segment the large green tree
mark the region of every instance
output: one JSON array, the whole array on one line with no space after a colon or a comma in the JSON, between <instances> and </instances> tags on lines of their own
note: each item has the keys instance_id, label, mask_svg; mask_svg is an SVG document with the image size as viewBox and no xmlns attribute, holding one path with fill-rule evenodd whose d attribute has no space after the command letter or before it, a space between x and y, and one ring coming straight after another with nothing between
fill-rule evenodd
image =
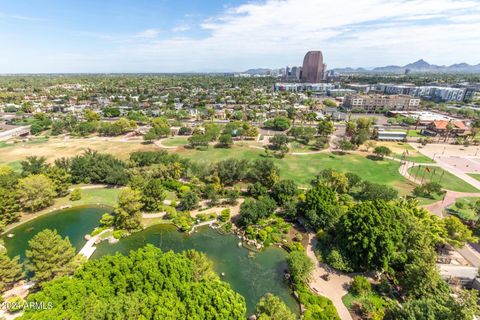
<instances>
[{"instance_id":1,"label":"large green tree","mask_svg":"<svg viewBox=\"0 0 480 320\"><path fill-rule=\"evenodd\" d=\"M118 254L91 260L71 277L66 277L44 284L40 291L29 296L28 302L50 301L53 305L52 309L35 310L31 309L25 310L25 317L29 319L189 319L245 319L246 307L244 298L232 290L229 285L215 276L209 264L201 261L205 261L201 254L195 254L191 252L175 254L171 251L166 253L155 247L149 245L126 256Z\"/></svg>"},{"instance_id":2,"label":"large green tree","mask_svg":"<svg viewBox=\"0 0 480 320\"><path fill-rule=\"evenodd\" d=\"M260 299L256 306L256 312L258 316L258 320L297 320L296 316L280 298L270 293L268 293Z\"/></svg>"},{"instance_id":3,"label":"large green tree","mask_svg":"<svg viewBox=\"0 0 480 320\"><path fill-rule=\"evenodd\" d=\"M143 207L142 197L142 193L138 190L132 189L128 187L122 190L119 195L118 199L118 203L114 210L114 218L115 216L114 224L116 228L130 230L136 230L140 228L141 224L141 210Z\"/></svg>"},{"instance_id":4,"label":"large green tree","mask_svg":"<svg viewBox=\"0 0 480 320\"><path fill-rule=\"evenodd\" d=\"M26 210L31 212L39 210L53 204L53 198L57 195L55 191L55 185L52 180L43 174L33 174L19 180L16 190L17 199L22 207Z\"/></svg>"},{"instance_id":5,"label":"large green tree","mask_svg":"<svg viewBox=\"0 0 480 320\"><path fill-rule=\"evenodd\" d=\"M17 256L12 259L10 259L5 251L1 251L0 254L0 292L2 292L9 286L13 283L19 280L24 276L21 263L19 261L19 256Z\"/></svg>"},{"instance_id":6,"label":"large green tree","mask_svg":"<svg viewBox=\"0 0 480 320\"><path fill-rule=\"evenodd\" d=\"M32 278L37 284L51 280L56 277L67 275L72 273L75 268L75 249L70 242L68 237L64 239L58 234L56 230L45 229L34 236L28 243L28 248L26 252L27 261L26 266L27 271L33 272Z\"/></svg>"}]
</instances>

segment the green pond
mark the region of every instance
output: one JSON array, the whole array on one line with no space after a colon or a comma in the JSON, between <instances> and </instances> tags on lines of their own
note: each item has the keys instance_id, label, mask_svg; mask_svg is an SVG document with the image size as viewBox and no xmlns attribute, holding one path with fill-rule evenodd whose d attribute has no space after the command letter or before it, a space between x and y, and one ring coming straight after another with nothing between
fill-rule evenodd
<instances>
[{"instance_id":1,"label":"green pond","mask_svg":"<svg viewBox=\"0 0 480 320\"><path fill-rule=\"evenodd\" d=\"M22 260L25 258L25 251L28 246L28 241L39 232L47 228L56 230L63 237L68 236L70 241L75 248L79 251L86 242L84 237L99 225L99 221L103 213L112 211L108 208L96 207L76 207L49 213L27 222L7 232L7 234L14 234L11 238L4 235L1 238L3 241L8 253L11 257L19 255Z\"/></svg>"},{"instance_id":2,"label":"green pond","mask_svg":"<svg viewBox=\"0 0 480 320\"><path fill-rule=\"evenodd\" d=\"M112 244L105 242L100 243L91 259L118 252L125 254L150 243L159 247L165 251L170 250L178 252L189 249L194 249L205 253L214 262L214 267L218 274L223 274L222 279L230 284L232 288L245 298L247 305L247 314L252 314L256 304L263 295L269 292L281 297L291 309L298 313L298 306L289 289L283 280L283 273L286 268L286 252L278 248L269 248L251 258L247 249L238 246L239 239L232 234L222 235L207 227L201 228L191 235L178 232L173 225L156 225L122 239L118 243ZM2 237L10 256L19 255L23 257L29 241L38 232L46 228L56 229L63 236L69 236L71 242L78 250L85 244L84 235L92 231L97 224L101 216L108 209L91 207L80 207L55 212L38 218L22 225L8 232L14 234L14 238Z\"/></svg>"}]
</instances>

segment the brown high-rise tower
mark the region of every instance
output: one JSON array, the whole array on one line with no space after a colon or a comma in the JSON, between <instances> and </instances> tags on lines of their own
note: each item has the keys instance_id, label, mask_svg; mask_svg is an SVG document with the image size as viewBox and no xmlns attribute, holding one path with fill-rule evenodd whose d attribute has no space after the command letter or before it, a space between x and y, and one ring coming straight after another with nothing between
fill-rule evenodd
<instances>
[{"instance_id":1,"label":"brown high-rise tower","mask_svg":"<svg viewBox=\"0 0 480 320\"><path fill-rule=\"evenodd\" d=\"M320 81L324 79L325 70L325 66L323 62L323 56L321 51L309 51L305 56L303 61L302 76L301 78L302 82L315 83Z\"/></svg>"}]
</instances>

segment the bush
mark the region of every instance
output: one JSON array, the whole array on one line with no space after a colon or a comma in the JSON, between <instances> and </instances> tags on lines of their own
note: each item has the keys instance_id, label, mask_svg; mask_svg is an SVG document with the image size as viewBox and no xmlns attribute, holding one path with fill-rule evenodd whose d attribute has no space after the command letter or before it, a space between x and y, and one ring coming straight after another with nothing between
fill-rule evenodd
<instances>
[{"instance_id":1,"label":"bush","mask_svg":"<svg viewBox=\"0 0 480 320\"><path fill-rule=\"evenodd\" d=\"M69 199L72 201L77 201L81 199L82 197L82 193L81 189L77 188L70 193L70 195Z\"/></svg>"},{"instance_id":2,"label":"bush","mask_svg":"<svg viewBox=\"0 0 480 320\"><path fill-rule=\"evenodd\" d=\"M120 239L127 236L129 234L127 230L117 230L113 231L113 237L116 239Z\"/></svg>"},{"instance_id":3,"label":"bush","mask_svg":"<svg viewBox=\"0 0 480 320\"><path fill-rule=\"evenodd\" d=\"M348 272L352 272L353 270L350 266L349 261L342 255L340 251L336 249L332 249L326 257L326 262L333 268L341 271Z\"/></svg>"},{"instance_id":4,"label":"bush","mask_svg":"<svg viewBox=\"0 0 480 320\"><path fill-rule=\"evenodd\" d=\"M221 210L220 221L225 222L227 222L230 218L230 213L231 213L229 208L228 208Z\"/></svg>"},{"instance_id":5,"label":"bush","mask_svg":"<svg viewBox=\"0 0 480 320\"><path fill-rule=\"evenodd\" d=\"M103 214L99 222L100 222L100 225L106 227L110 227L112 226L114 222L114 217L110 214L106 213L104 214Z\"/></svg>"},{"instance_id":6,"label":"bush","mask_svg":"<svg viewBox=\"0 0 480 320\"><path fill-rule=\"evenodd\" d=\"M351 285L351 290L353 294L360 296L365 296L371 293L372 287L369 281L366 277L358 275L354 277L352 282Z\"/></svg>"}]
</instances>

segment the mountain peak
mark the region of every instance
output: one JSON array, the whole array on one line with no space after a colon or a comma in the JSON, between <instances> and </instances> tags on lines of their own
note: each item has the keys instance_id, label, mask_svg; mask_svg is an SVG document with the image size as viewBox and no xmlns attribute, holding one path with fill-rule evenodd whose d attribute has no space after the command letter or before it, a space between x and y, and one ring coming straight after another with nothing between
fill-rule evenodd
<instances>
[{"instance_id":1,"label":"mountain peak","mask_svg":"<svg viewBox=\"0 0 480 320\"><path fill-rule=\"evenodd\" d=\"M416 68L427 68L431 66L429 63L422 59L419 59L419 60L413 63L408 64L404 67L407 68L411 67Z\"/></svg>"}]
</instances>

